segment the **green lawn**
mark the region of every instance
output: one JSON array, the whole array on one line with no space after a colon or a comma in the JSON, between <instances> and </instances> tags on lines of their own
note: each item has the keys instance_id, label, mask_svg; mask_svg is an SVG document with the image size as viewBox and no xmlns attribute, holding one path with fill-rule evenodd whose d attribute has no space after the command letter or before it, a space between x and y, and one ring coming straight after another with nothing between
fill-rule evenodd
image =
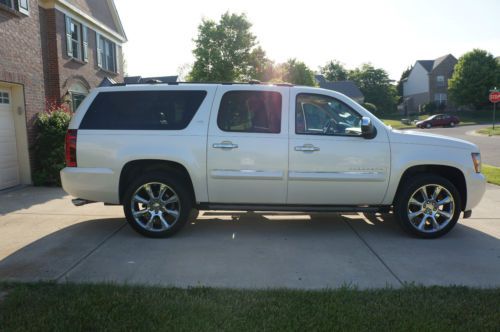
<instances>
[{"instance_id":1,"label":"green lawn","mask_svg":"<svg viewBox=\"0 0 500 332\"><path fill-rule=\"evenodd\" d=\"M497 167L483 164L482 167L482 172L485 176L488 182L493 184L500 185L500 167Z\"/></svg>"},{"instance_id":2,"label":"green lawn","mask_svg":"<svg viewBox=\"0 0 500 332\"><path fill-rule=\"evenodd\" d=\"M492 110L480 110L478 111L465 111L454 113L448 113L457 115L460 119L460 125L472 125L486 123L491 123L492 119ZM405 117L398 114L392 114L388 115L381 115L380 118L384 123L391 126L396 129L404 129L415 128L415 125L406 125L401 123L401 119ZM416 119L421 120L425 119L430 115L421 115L417 117L415 115L411 116L411 121Z\"/></svg>"},{"instance_id":3,"label":"green lawn","mask_svg":"<svg viewBox=\"0 0 500 332\"><path fill-rule=\"evenodd\" d=\"M500 289L474 289L462 287L407 287L398 290L390 289L360 291L352 288L318 291L272 290L234 290L203 288L180 289L172 288L38 283L34 284L0 284L0 330L5 331L151 331L159 330L168 331L176 330L191 331L329 331L333 330L380 331L390 330L479 331L497 330L500 326Z\"/></svg>"},{"instance_id":4,"label":"green lawn","mask_svg":"<svg viewBox=\"0 0 500 332\"><path fill-rule=\"evenodd\" d=\"M477 131L478 133L491 136L494 135L500 135L500 124L499 126L495 126L495 128L493 131L493 127L491 127L483 128Z\"/></svg>"}]
</instances>

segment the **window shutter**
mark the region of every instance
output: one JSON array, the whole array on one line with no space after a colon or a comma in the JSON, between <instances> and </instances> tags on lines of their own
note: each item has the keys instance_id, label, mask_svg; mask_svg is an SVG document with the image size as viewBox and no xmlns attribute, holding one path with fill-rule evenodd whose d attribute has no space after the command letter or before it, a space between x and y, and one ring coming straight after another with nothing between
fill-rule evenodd
<instances>
[{"instance_id":1,"label":"window shutter","mask_svg":"<svg viewBox=\"0 0 500 332\"><path fill-rule=\"evenodd\" d=\"M82 49L83 61L88 62L88 30L87 26L82 25Z\"/></svg>"},{"instance_id":2,"label":"window shutter","mask_svg":"<svg viewBox=\"0 0 500 332\"><path fill-rule=\"evenodd\" d=\"M97 61L98 67L102 68L103 56L102 48L103 46L101 42L101 38L100 34L96 32L96 36L97 54Z\"/></svg>"},{"instance_id":3,"label":"window shutter","mask_svg":"<svg viewBox=\"0 0 500 332\"><path fill-rule=\"evenodd\" d=\"M73 57L72 37L71 34L71 19L69 16L65 16L66 28L66 40L67 54L69 57Z\"/></svg>"}]
</instances>

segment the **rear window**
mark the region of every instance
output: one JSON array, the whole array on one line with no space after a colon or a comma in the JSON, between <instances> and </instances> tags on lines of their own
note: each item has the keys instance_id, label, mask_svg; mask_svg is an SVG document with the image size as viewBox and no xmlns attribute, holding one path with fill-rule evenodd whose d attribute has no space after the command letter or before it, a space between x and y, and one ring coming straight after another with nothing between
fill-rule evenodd
<instances>
[{"instance_id":1,"label":"rear window","mask_svg":"<svg viewBox=\"0 0 500 332\"><path fill-rule=\"evenodd\" d=\"M118 92L103 92L99 93L90 106L85 115L79 129L135 130L181 130L187 127L206 96L207 91L122 91Z\"/></svg>"}]
</instances>

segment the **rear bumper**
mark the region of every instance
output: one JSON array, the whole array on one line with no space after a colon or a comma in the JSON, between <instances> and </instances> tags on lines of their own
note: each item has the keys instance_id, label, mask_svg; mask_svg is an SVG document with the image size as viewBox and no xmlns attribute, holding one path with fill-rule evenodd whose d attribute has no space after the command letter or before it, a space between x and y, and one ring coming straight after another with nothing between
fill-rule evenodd
<instances>
[{"instance_id":1,"label":"rear bumper","mask_svg":"<svg viewBox=\"0 0 500 332\"><path fill-rule=\"evenodd\" d=\"M72 196L83 199L98 202L102 202L115 204L119 204L118 189L118 181L117 176L111 169L103 168L93 168L67 167L60 171L62 185L63 189Z\"/></svg>"},{"instance_id":2,"label":"rear bumper","mask_svg":"<svg viewBox=\"0 0 500 332\"><path fill-rule=\"evenodd\" d=\"M478 205L484 195L486 188L486 180L483 174L474 172L469 174L466 178L467 192L467 203L465 209L465 211L471 210Z\"/></svg>"}]
</instances>

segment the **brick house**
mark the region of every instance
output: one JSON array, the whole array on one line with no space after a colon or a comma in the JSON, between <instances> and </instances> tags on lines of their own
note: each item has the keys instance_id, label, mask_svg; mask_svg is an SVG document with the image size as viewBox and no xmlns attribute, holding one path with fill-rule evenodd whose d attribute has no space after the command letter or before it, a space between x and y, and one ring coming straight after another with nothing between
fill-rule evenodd
<instances>
[{"instance_id":1,"label":"brick house","mask_svg":"<svg viewBox=\"0 0 500 332\"><path fill-rule=\"evenodd\" d=\"M453 55L449 54L433 60L420 60L416 62L407 78L403 82L403 104L401 109L409 113L417 112L422 105L433 102L447 110L453 109L453 105L448 102L448 81L452 76L457 60Z\"/></svg>"},{"instance_id":2,"label":"brick house","mask_svg":"<svg viewBox=\"0 0 500 332\"><path fill-rule=\"evenodd\" d=\"M37 113L45 109L46 100L67 103L73 111L89 91L106 79L123 80L123 63L122 46L127 40L118 13L112 0L0 0L0 190L18 184L31 184L31 172L34 160L31 148L35 139L34 124Z\"/></svg>"}]
</instances>

